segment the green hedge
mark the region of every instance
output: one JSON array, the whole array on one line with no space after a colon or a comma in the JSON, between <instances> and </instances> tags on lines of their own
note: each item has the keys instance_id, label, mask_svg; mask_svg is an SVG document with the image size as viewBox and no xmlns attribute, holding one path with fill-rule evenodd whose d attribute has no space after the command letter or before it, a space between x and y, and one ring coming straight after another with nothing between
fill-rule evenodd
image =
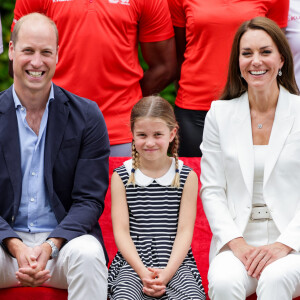
<instances>
[{"instance_id":1,"label":"green hedge","mask_svg":"<svg viewBox=\"0 0 300 300\"><path fill-rule=\"evenodd\" d=\"M13 18L13 11L15 3L15 0L0 0L0 8L2 24L3 36L4 52L0 56L0 91L8 88L12 84L12 80L8 74L8 45L10 38L10 28ZM165 90L161 92L162 97L163 97L173 104L175 99L176 93L175 89L174 84L170 84ZM143 59L141 54L139 51L139 56L143 69L147 69L147 65Z\"/></svg>"},{"instance_id":2,"label":"green hedge","mask_svg":"<svg viewBox=\"0 0 300 300\"><path fill-rule=\"evenodd\" d=\"M13 11L15 3L15 0L1 0L0 3L0 7L2 27L2 35L4 48L4 52L0 55L0 91L6 89L12 84L12 80L8 74L8 45L10 38L10 28L13 18Z\"/></svg>"}]
</instances>

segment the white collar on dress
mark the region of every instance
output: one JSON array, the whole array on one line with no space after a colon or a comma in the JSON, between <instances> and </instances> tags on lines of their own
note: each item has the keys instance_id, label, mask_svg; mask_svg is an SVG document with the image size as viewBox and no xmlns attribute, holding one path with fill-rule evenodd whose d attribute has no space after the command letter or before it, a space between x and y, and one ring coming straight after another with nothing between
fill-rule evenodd
<instances>
[{"instance_id":1,"label":"white collar on dress","mask_svg":"<svg viewBox=\"0 0 300 300\"><path fill-rule=\"evenodd\" d=\"M172 158L172 163L169 169L162 177L158 178L153 178L149 177L144 174L138 169L135 172L135 181L137 185L142 186L147 186L151 184L154 181L163 186L170 186L174 178L175 174L175 160L176 159ZM124 162L124 165L128 174L130 176L132 168L132 159L131 159ZM183 161L179 160L178 164L179 171L180 173L183 165Z\"/></svg>"}]
</instances>

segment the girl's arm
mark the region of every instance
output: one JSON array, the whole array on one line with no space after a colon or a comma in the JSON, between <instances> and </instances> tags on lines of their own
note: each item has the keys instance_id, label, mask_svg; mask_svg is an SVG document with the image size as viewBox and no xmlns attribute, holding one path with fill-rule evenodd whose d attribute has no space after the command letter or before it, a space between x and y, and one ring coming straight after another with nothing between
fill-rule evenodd
<instances>
[{"instance_id":1,"label":"girl's arm","mask_svg":"<svg viewBox=\"0 0 300 300\"><path fill-rule=\"evenodd\" d=\"M114 236L116 245L119 250L124 258L131 266L139 276L141 278L145 277L148 272L146 268L140 258L133 242L130 235L129 226L129 216L125 188L123 183L119 175L115 172L114 172L111 179L111 213L113 229Z\"/></svg>"},{"instance_id":2,"label":"girl's arm","mask_svg":"<svg viewBox=\"0 0 300 300\"><path fill-rule=\"evenodd\" d=\"M184 187L180 206L178 226L177 233L173 246L172 252L168 263L165 269L155 269L149 268L158 278L158 283L166 285L172 278L176 272L186 256L191 245L193 235L194 225L196 217L197 207L198 179L197 174L193 171L191 171L187 179Z\"/></svg>"},{"instance_id":3,"label":"girl's arm","mask_svg":"<svg viewBox=\"0 0 300 300\"><path fill-rule=\"evenodd\" d=\"M117 247L126 261L131 266L141 279L143 283L143 285L147 287L147 283L145 283L145 280L151 280L153 275L144 265L139 256L130 234L129 225L129 216L127 202L126 197L126 193L124 185L119 175L115 172L114 172L111 179L111 213L113 229L114 236ZM155 284L150 287L149 291L144 291L151 296L157 297L162 295L165 291L165 285L157 285Z\"/></svg>"}]
</instances>

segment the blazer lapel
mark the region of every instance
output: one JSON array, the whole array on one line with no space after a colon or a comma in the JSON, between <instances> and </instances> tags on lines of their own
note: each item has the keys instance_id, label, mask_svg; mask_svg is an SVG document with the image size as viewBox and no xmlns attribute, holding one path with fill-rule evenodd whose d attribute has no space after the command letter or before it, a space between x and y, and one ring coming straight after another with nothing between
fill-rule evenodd
<instances>
[{"instance_id":1,"label":"blazer lapel","mask_svg":"<svg viewBox=\"0 0 300 300\"><path fill-rule=\"evenodd\" d=\"M293 125L294 121L294 117L290 113L291 109L290 107L291 103L289 97L289 93L281 86L277 105L275 115L274 121L270 137L269 144L269 148L268 155L265 162L264 175L264 188L266 184L275 165L284 145L285 141L289 134Z\"/></svg>"},{"instance_id":2,"label":"blazer lapel","mask_svg":"<svg viewBox=\"0 0 300 300\"><path fill-rule=\"evenodd\" d=\"M11 181L14 193L14 216L17 213L21 196L22 182L21 162L20 145L18 131L17 117L12 94L12 86L9 89L5 91L1 98L0 107L0 141L4 156L6 164ZM2 165L1 168L5 168Z\"/></svg>"},{"instance_id":3,"label":"blazer lapel","mask_svg":"<svg viewBox=\"0 0 300 300\"><path fill-rule=\"evenodd\" d=\"M233 132L237 133L235 135L239 161L244 181L250 196L250 199L252 199L253 189L254 163L253 145L251 124L250 111L248 98L248 94L244 93L238 101L237 109L235 113L235 118L237 121Z\"/></svg>"},{"instance_id":4,"label":"blazer lapel","mask_svg":"<svg viewBox=\"0 0 300 300\"><path fill-rule=\"evenodd\" d=\"M49 104L49 112L47 125L47 129L45 149L45 155L44 159L45 165L45 175L46 183L48 188L50 199L52 199L53 189L52 174L52 170L54 163L56 157L62 141L64 135L65 129L68 119L69 111L69 107L65 104L68 100L67 96L54 84L54 98Z\"/></svg>"}]
</instances>

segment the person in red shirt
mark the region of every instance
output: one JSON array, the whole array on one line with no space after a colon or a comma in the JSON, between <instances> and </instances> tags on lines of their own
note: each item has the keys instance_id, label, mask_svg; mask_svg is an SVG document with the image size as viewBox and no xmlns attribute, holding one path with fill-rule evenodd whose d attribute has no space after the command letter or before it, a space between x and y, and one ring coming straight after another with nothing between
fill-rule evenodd
<instances>
[{"instance_id":1,"label":"person in red shirt","mask_svg":"<svg viewBox=\"0 0 300 300\"><path fill-rule=\"evenodd\" d=\"M205 117L212 101L218 99L225 85L231 47L233 40L234 34L241 23L257 16L266 16L275 21L281 28L287 26L289 0L238 0L234 1L226 0L195 1L187 0L168 0L175 32L180 78L178 94L175 103L175 113L180 129L181 145L179 151L179 156L201 156L200 145L202 141L202 136Z\"/></svg>"},{"instance_id":2,"label":"person in red shirt","mask_svg":"<svg viewBox=\"0 0 300 300\"><path fill-rule=\"evenodd\" d=\"M112 156L131 156L131 137L129 125L130 111L135 103L144 96L159 92L174 79L176 71L176 54L173 29L167 0L17 0L15 5L13 27L15 23L21 16L33 12L40 12L53 19L58 28L60 39L59 60L53 82L58 85L80 96L93 100L97 102L104 116L108 129ZM140 43L143 56L149 67L144 74L139 62L138 57L138 42Z\"/></svg>"}]
</instances>

